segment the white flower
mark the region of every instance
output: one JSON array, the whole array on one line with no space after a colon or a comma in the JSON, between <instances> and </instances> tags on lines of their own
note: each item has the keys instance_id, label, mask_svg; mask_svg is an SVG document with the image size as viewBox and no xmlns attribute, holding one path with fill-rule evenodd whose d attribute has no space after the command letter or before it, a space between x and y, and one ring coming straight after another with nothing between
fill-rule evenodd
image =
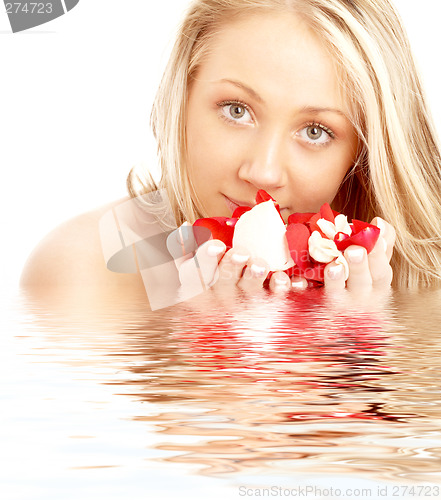
<instances>
[{"instance_id":1,"label":"white flower","mask_svg":"<svg viewBox=\"0 0 441 500\"><path fill-rule=\"evenodd\" d=\"M340 214L335 217L335 222L333 223L323 218L319 219L317 222L317 224L321 230L329 239L333 240L337 233L341 232L347 234L349 237L352 233L352 230L345 215Z\"/></svg>"},{"instance_id":2,"label":"white flower","mask_svg":"<svg viewBox=\"0 0 441 500\"><path fill-rule=\"evenodd\" d=\"M324 263L328 263L341 255L341 253L338 249L334 241L323 237L321 235L318 231L314 231L309 238L308 243L309 254L312 258L318 262Z\"/></svg>"}]
</instances>

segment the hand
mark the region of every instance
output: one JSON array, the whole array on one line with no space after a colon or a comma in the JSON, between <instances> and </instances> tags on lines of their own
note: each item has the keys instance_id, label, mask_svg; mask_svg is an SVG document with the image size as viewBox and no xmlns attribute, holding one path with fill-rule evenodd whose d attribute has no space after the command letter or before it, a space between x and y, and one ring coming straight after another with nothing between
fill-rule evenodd
<instances>
[{"instance_id":1,"label":"hand","mask_svg":"<svg viewBox=\"0 0 441 500\"><path fill-rule=\"evenodd\" d=\"M372 220L371 224L375 225L380 228L380 235L375 246L368 255L363 247L354 245L349 247L343 252L349 266L349 276L345 283L343 266L333 263L328 264L325 269L325 285L327 289L342 289L346 287L350 290L381 288L389 287L392 281L393 273L390 265L396 234L394 228L382 219L377 217Z\"/></svg>"},{"instance_id":2,"label":"hand","mask_svg":"<svg viewBox=\"0 0 441 500\"><path fill-rule=\"evenodd\" d=\"M230 291L238 289L248 292L253 292L260 290L269 272L267 264L264 260L250 257L245 249L233 248L227 251L224 243L219 240L210 240L199 247L192 258L184 258L179 264L179 275L182 285L192 291L188 296L193 296L209 288L218 291ZM352 245L343 252L349 266L349 275L346 281L343 265L332 262L325 267L325 286L328 290L348 288L350 290L369 289L390 286L393 274L390 262L395 241L395 231L393 227L382 219L376 216L371 223L380 228L380 236L374 248L368 256L364 247ZM304 278L296 277L290 279L284 271L277 271L272 274L269 284L270 290L278 292L305 288L309 285Z\"/></svg>"},{"instance_id":3,"label":"hand","mask_svg":"<svg viewBox=\"0 0 441 500\"><path fill-rule=\"evenodd\" d=\"M224 243L219 240L210 240L199 247L196 251L195 256L180 262L179 269L179 275L182 285L193 290L192 295L203 291L200 284L194 282L202 281L205 288L210 288L217 292L230 292L234 290L240 290L251 293L261 290L269 272L269 267L263 259L251 257L245 249L235 247L227 251ZM275 291L285 290L292 285L287 274L281 271L272 274L269 283L270 290Z\"/></svg>"},{"instance_id":4,"label":"hand","mask_svg":"<svg viewBox=\"0 0 441 500\"><path fill-rule=\"evenodd\" d=\"M213 290L227 290L234 286L245 292L252 293L261 290L270 270L266 261L260 258L251 258L247 251L241 248L235 247L226 252L219 264L217 280L213 285ZM280 291L284 291L291 286L290 279L286 273L280 271L272 273L269 282L269 289L275 292Z\"/></svg>"}]
</instances>

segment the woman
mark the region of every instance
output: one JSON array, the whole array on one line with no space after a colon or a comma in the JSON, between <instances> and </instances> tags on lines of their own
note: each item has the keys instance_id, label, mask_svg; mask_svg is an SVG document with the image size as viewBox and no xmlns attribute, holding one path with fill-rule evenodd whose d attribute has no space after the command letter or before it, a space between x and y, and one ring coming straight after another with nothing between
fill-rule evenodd
<instances>
[{"instance_id":1,"label":"woman","mask_svg":"<svg viewBox=\"0 0 441 500\"><path fill-rule=\"evenodd\" d=\"M128 181L131 197L157 189L166 189L178 225L205 216L230 215L238 204L252 204L257 190L264 189L280 203L285 217L291 212L316 211L324 201L349 216L371 221L382 227L382 237L368 257L362 247L349 247L345 252L350 267L347 283L339 265L329 264L325 273L325 286L354 288L390 285L393 267L395 284L407 286L437 284L440 278L441 193L439 149L406 37L397 16L388 0L199 0L191 6L181 28L154 105L152 120L160 154L162 176L158 186L146 179L141 189L136 188L133 174ZM52 233L34 253L24 271L22 284L107 284L137 286L141 283L135 276L113 275L104 269L97 229L103 210L78 218ZM256 288L262 285L268 271L265 262L253 262L239 249L226 250L216 241L220 261L218 287ZM282 272L273 274L270 287L291 287L287 276ZM86 238L93 243L92 250L83 246ZM394 257L389 265L395 243Z\"/></svg>"}]
</instances>

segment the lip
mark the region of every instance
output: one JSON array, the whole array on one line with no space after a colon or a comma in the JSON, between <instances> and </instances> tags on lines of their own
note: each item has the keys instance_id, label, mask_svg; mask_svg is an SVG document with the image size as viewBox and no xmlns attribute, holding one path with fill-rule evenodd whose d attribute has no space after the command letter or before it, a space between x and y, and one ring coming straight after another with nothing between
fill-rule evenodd
<instances>
[{"instance_id":1,"label":"lip","mask_svg":"<svg viewBox=\"0 0 441 500\"><path fill-rule=\"evenodd\" d=\"M231 210L231 214L232 213L240 206L250 207L251 208L255 206L257 204L254 202L238 201L230 198L225 195L222 196L224 196L227 207ZM286 207L284 207L279 209L281 211L289 209Z\"/></svg>"},{"instance_id":2,"label":"lip","mask_svg":"<svg viewBox=\"0 0 441 500\"><path fill-rule=\"evenodd\" d=\"M255 206L255 202L249 203L251 202L240 201L234 200L224 195L223 194L227 206L231 212L232 213L240 206L244 206L249 207L251 208Z\"/></svg>"}]
</instances>

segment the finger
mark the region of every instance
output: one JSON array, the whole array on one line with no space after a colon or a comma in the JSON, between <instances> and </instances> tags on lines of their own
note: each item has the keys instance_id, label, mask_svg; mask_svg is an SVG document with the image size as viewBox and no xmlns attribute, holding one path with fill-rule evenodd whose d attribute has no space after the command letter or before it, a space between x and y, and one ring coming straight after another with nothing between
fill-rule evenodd
<instances>
[{"instance_id":1,"label":"finger","mask_svg":"<svg viewBox=\"0 0 441 500\"><path fill-rule=\"evenodd\" d=\"M345 273L345 269L343 263L338 263L334 261L330 263L325 267L324 276L324 283L327 290L340 290L346 287Z\"/></svg>"},{"instance_id":2,"label":"finger","mask_svg":"<svg viewBox=\"0 0 441 500\"><path fill-rule=\"evenodd\" d=\"M396 238L396 232L393 226L385 221L385 220L379 217L375 217L371 222L371 224L376 225L380 230L380 236L379 240L383 239L384 242L383 245L386 245L386 254L389 262L391 258Z\"/></svg>"},{"instance_id":3,"label":"finger","mask_svg":"<svg viewBox=\"0 0 441 500\"><path fill-rule=\"evenodd\" d=\"M219 265L219 273L217 281L215 285L216 288L228 286L236 286L250 257L249 253L245 250L240 248L233 248L226 252Z\"/></svg>"},{"instance_id":4,"label":"finger","mask_svg":"<svg viewBox=\"0 0 441 500\"><path fill-rule=\"evenodd\" d=\"M348 262L349 270L349 274L347 282L347 289L356 289L368 287L372 287L372 278L368 262L366 249L360 246L350 245L344 252L344 256Z\"/></svg>"},{"instance_id":5,"label":"finger","mask_svg":"<svg viewBox=\"0 0 441 500\"><path fill-rule=\"evenodd\" d=\"M219 256L224 252L226 248L224 243L218 240L211 240L200 247L193 258L188 258L180 262L178 266L179 279L181 284L181 296L189 297L201 293L215 281L218 265Z\"/></svg>"},{"instance_id":6,"label":"finger","mask_svg":"<svg viewBox=\"0 0 441 500\"><path fill-rule=\"evenodd\" d=\"M192 258L197 248L197 244L193 234L192 227L188 222L184 222L180 227L170 233L167 238L166 243L167 248L170 254L173 258L177 268L179 269L182 263Z\"/></svg>"},{"instance_id":7,"label":"finger","mask_svg":"<svg viewBox=\"0 0 441 500\"><path fill-rule=\"evenodd\" d=\"M269 289L274 292L288 292L291 288L291 280L287 274L282 271L277 271L272 274L269 283Z\"/></svg>"},{"instance_id":8,"label":"finger","mask_svg":"<svg viewBox=\"0 0 441 500\"><path fill-rule=\"evenodd\" d=\"M256 258L249 260L244 272L238 283L238 287L245 291L253 291L261 289L270 269L265 261L265 260Z\"/></svg>"},{"instance_id":9,"label":"finger","mask_svg":"<svg viewBox=\"0 0 441 500\"><path fill-rule=\"evenodd\" d=\"M206 286L213 286L218 278L218 266L219 262L226 250L226 246L221 240L210 240L199 247L196 253L195 258L196 264L199 268L200 276Z\"/></svg>"},{"instance_id":10,"label":"finger","mask_svg":"<svg viewBox=\"0 0 441 500\"><path fill-rule=\"evenodd\" d=\"M291 289L294 290L303 290L307 288L308 288L308 281L304 278L299 276L295 276L291 278Z\"/></svg>"},{"instance_id":11,"label":"finger","mask_svg":"<svg viewBox=\"0 0 441 500\"><path fill-rule=\"evenodd\" d=\"M368 263L373 283L373 286L377 287L382 286L390 286L393 275L392 269L389 263L390 259L388 255L388 246L385 239L381 235L375 246L368 256Z\"/></svg>"}]
</instances>

